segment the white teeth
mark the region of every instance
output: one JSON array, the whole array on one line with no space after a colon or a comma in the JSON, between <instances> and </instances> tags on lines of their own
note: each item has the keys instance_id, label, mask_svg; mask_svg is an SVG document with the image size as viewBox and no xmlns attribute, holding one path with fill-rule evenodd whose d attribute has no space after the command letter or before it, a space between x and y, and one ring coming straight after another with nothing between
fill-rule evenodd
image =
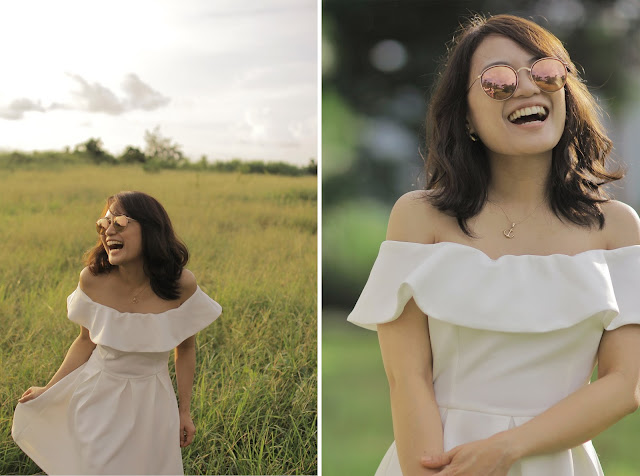
<instances>
[{"instance_id":1,"label":"white teeth","mask_svg":"<svg viewBox=\"0 0 640 476\"><path fill-rule=\"evenodd\" d=\"M518 109L508 116L508 120L512 122L521 117L526 116L537 114L541 116L541 117L545 117L548 113L544 107L540 106L534 106Z\"/></svg>"},{"instance_id":2,"label":"white teeth","mask_svg":"<svg viewBox=\"0 0 640 476\"><path fill-rule=\"evenodd\" d=\"M115 244L121 244L122 246L123 242L119 241L114 241L116 240L110 241L112 240L108 241L107 240L107 245L110 246L114 245Z\"/></svg>"}]
</instances>

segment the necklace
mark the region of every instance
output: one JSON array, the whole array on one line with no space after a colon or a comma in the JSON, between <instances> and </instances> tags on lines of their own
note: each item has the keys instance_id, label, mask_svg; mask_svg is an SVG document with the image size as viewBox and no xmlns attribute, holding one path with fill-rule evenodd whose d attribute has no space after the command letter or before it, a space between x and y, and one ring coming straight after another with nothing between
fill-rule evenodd
<instances>
[{"instance_id":1,"label":"necklace","mask_svg":"<svg viewBox=\"0 0 640 476\"><path fill-rule=\"evenodd\" d=\"M141 294L146 288L148 284L149 283L145 283L135 295L133 296L132 301L135 305L136 304L139 302L139 298Z\"/></svg>"},{"instance_id":2,"label":"necklace","mask_svg":"<svg viewBox=\"0 0 640 476\"><path fill-rule=\"evenodd\" d=\"M506 238L510 239L514 238L514 228L518 225L522 223L532 216L540 207L546 200L543 200L536 206L532 212L523 219L517 222L512 221L503 208L499 204L487 199L488 202L493 204L499 207L507 219L511 224L509 228L503 230L503 234Z\"/></svg>"}]
</instances>

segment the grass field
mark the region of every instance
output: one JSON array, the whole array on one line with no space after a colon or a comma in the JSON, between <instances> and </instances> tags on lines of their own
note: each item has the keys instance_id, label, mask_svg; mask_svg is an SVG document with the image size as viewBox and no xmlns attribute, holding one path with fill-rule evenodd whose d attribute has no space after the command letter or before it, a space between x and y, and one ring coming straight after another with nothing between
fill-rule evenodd
<instances>
[{"instance_id":1,"label":"grass field","mask_svg":"<svg viewBox=\"0 0 640 476\"><path fill-rule=\"evenodd\" d=\"M16 445L10 435L13 411L20 395L31 385L45 385L58 368L80 327L66 319L66 298L76 287L83 252L96 242L95 223L107 196L122 190L142 190L157 198L167 209L176 230L189 248L192 257L188 265L204 291L223 306L223 316L197 337L197 364L191 413L198 430L194 444L182 450L185 474L314 474L317 470L317 268L316 178L168 171L149 175L138 168L87 166L47 171L4 170L0 175L0 350L0 474L33 474L41 471ZM169 369L174 377L172 358Z\"/></svg>"},{"instance_id":2,"label":"grass field","mask_svg":"<svg viewBox=\"0 0 640 476\"><path fill-rule=\"evenodd\" d=\"M324 476L337 476L345 474L355 476L372 476L393 439L388 387L383 367L376 333L359 328L346 322L347 312L336 311L332 312L326 311L323 315L322 340L323 429L322 438L322 467ZM640 472L640 455L638 448L640 441L640 411L624 419L595 438L593 442L600 459L605 476L637 476Z\"/></svg>"}]
</instances>

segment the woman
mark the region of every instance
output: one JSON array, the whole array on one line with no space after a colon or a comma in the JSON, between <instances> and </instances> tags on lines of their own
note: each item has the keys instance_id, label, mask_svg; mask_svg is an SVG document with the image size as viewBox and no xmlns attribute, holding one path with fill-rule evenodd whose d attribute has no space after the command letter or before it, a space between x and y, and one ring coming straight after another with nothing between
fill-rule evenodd
<instances>
[{"instance_id":1,"label":"woman","mask_svg":"<svg viewBox=\"0 0 640 476\"><path fill-rule=\"evenodd\" d=\"M474 17L457 35L431 102L427 123L428 156L426 162L427 188L401 197L392 210L387 235L366 286L348 320L377 331L389 385L395 441L378 468L378 475L519 475L590 476L603 474L590 439L638 407L640 363L640 301L638 294L640 262L640 220L628 205L608 199L601 185L620 178L620 174L606 172L604 162L612 146L595 114L596 106L559 39L534 23L508 14L488 18ZM599 379L587 386L596 361Z\"/></svg>"},{"instance_id":2,"label":"woman","mask_svg":"<svg viewBox=\"0 0 640 476\"><path fill-rule=\"evenodd\" d=\"M101 217L96 223L99 239L97 245L86 254L86 267L81 271L78 288L67 298L69 319L81 325L80 334L72 344L60 368L45 387L31 387L21 397L15 411L12 435L17 444L48 474L183 474L180 446L186 448L193 440L196 431L189 412L195 367L195 334L213 322L221 313L221 307L197 286L194 275L184 268L188 259L187 247L175 236L168 214L157 200L141 192L122 192L109 198ZM167 366L169 353L175 347L175 365L179 398L178 406Z\"/></svg>"}]
</instances>

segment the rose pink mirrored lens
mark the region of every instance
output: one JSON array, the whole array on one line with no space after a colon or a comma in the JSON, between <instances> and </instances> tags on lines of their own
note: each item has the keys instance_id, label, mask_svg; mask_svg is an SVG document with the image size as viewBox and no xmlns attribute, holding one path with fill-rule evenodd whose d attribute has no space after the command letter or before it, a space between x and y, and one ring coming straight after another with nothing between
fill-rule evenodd
<instances>
[{"instance_id":1,"label":"rose pink mirrored lens","mask_svg":"<svg viewBox=\"0 0 640 476\"><path fill-rule=\"evenodd\" d=\"M540 89L547 92L555 92L562 88L566 82L567 72L563 63L556 59L548 58L537 61L532 67L531 72L531 76L533 80Z\"/></svg>"},{"instance_id":2,"label":"rose pink mirrored lens","mask_svg":"<svg viewBox=\"0 0 640 476\"><path fill-rule=\"evenodd\" d=\"M484 91L493 99L502 100L509 98L515 92L516 86L516 75L514 70L506 66L495 66L486 70L481 77L481 84Z\"/></svg>"}]
</instances>

